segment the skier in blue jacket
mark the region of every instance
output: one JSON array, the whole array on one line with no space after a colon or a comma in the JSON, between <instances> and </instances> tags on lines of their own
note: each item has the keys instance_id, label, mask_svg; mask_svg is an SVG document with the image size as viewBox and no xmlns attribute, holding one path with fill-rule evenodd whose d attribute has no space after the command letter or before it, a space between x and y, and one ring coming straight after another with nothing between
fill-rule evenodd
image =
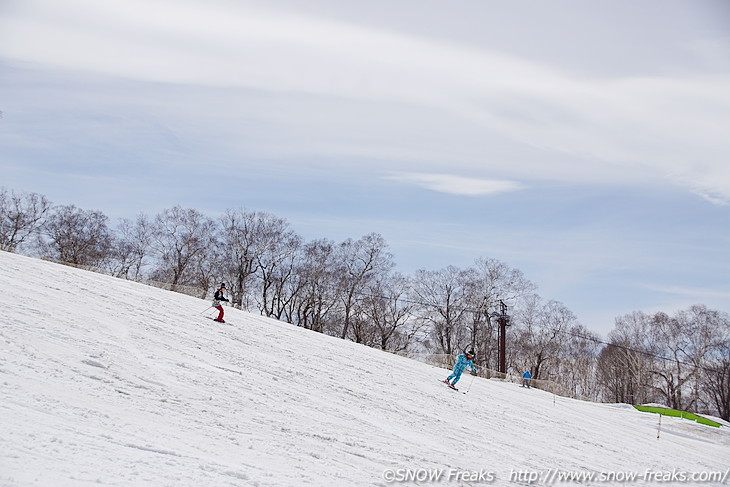
<instances>
[{"instance_id":1,"label":"skier in blue jacket","mask_svg":"<svg viewBox=\"0 0 730 487\"><path fill-rule=\"evenodd\" d=\"M467 352L459 355L453 369L453 373L446 378L443 382L449 385L450 387L455 388L455 384L459 381L464 370L468 365L473 372L477 372L477 368L473 362L475 355L472 349Z\"/></svg>"},{"instance_id":2,"label":"skier in blue jacket","mask_svg":"<svg viewBox=\"0 0 730 487\"><path fill-rule=\"evenodd\" d=\"M525 387L530 388L529 382L532 377L530 372L531 371L527 370L523 373L522 378L523 378L521 387Z\"/></svg>"}]
</instances>

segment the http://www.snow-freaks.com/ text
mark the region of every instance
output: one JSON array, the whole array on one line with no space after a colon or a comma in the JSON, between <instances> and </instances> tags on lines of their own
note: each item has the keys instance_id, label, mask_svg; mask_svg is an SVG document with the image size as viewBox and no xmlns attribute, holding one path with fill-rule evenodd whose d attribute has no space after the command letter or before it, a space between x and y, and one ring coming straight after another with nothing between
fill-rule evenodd
<instances>
[{"instance_id":1,"label":"http://www.snow-freaks.com/ text","mask_svg":"<svg viewBox=\"0 0 730 487\"><path fill-rule=\"evenodd\" d=\"M661 470L647 469L642 472L620 471L572 471L557 469L530 470L526 469L511 470L507 479L510 483L550 485L564 483L614 483L629 484L637 482L646 483L678 483L724 485L730 480L730 469L723 471L705 471ZM497 473L488 469L471 470L436 468L396 468L383 471L382 478L386 483L440 483L463 482L493 484L500 478Z\"/></svg>"}]
</instances>

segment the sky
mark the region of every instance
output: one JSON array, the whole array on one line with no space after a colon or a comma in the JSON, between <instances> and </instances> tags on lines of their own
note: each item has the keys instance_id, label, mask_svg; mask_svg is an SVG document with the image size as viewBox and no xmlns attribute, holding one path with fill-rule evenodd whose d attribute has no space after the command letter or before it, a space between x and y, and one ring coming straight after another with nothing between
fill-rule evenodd
<instances>
[{"instance_id":1,"label":"sky","mask_svg":"<svg viewBox=\"0 0 730 487\"><path fill-rule=\"evenodd\" d=\"M45 194L53 203L103 211L114 220L179 206L195 208L214 217L233 207L268 212L287 219L303 238L340 241L375 232L386 238L400 273L471 266L477 258L494 258L522 271L545 299L563 302L587 328L603 335L612 329L616 317L636 311L670 313L697 303L730 312L730 48L730 7L724 0L663 0L596 2L461 1L456 4L432 0L352 2L138 0L103 2L88 0L2 0L0 10L0 185L9 189Z\"/></svg>"},{"instance_id":2,"label":"sky","mask_svg":"<svg viewBox=\"0 0 730 487\"><path fill-rule=\"evenodd\" d=\"M730 424L718 418L719 428L684 419L641 412L626 404L601 404L562 397L537 388L522 388L512 380L491 380L464 374L455 392L441 382L448 370L228 307L225 326L204 318L209 301L20 255L0 251L0 485L7 487L141 486L300 487L418 485L475 486L673 486L730 484ZM414 482L413 475L429 475L430 481Z\"/></svg>"}]
</instances>

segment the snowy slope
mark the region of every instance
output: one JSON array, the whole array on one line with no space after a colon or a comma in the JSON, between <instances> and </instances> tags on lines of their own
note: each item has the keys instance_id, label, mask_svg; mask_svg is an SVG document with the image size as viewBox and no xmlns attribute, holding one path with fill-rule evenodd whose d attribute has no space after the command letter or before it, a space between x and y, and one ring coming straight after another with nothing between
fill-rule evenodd
<instances>
[{"instance_id":1,"label":"snowy slope","mask_svg":"<svg viewBox=\"0 0 730 487\"><path fill-rule=\"evenodd\" d=\"M200 314L210 303L195 298L0 251L0 485L7 486L308 486L390 485L389 480L410 476L441 475L439 484L462 485L545 485L563 483L557 476L577 472L599 475L645 475L647 470L709 476L715 472L725 473L730 463L730 428L714 428L675 418L663 418L661 437L657 439L657 416L614 405L585 403L497 381L475 379L467 395L451 391L437 381L448 375L445 370L227 307L225 316L233 326L217 324ZM465 375L461 382L465 388L473 378ZM655 485L638 479L632 485ZM583 485L610 485L596 480Z\"/></svg>"}]
</instances>

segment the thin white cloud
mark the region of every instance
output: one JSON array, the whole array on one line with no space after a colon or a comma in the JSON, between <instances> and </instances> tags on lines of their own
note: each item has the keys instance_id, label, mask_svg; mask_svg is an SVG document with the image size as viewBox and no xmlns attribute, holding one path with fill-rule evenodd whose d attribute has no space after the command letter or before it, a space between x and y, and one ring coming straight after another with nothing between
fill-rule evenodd
<instances>
[{"instance_id":1,"label":"thin white cloud","mask_svg":"<svg viewBox=\"0 0 730 487\"><path fill-rule=\"evenodd\" d=\"M717 74L687 78L666 77L615 79L580 77L486 48L453 44L362 25L234 3L157 0L128 0L124 2L25 0L6 10L0 23L0 57L147 81L346 98L394 105L411 104L467 121L478 129L551 154L550 164L523 158L509 163L514 179L523 177L612 183L664 181L687 188L715 204L730 203L730 140L725 133L730 123L730 76ZM420 183L440 191L485 194L493 190L481 187L466 189L468 185L440 180ZM461 171L488 173L491 163L475 157L470 163L459 162ZM383 146L387 133L370 145Z\"/></svg>"},{"instance_id":2,"label":"thin white cloud","mask_svg":"<svg viewBox=\"0 0 730 487\"><path fill-rule=\"evenodd\" d=\"M654 292L668 295L677 296L690 300L701 302L705 302L709 300L730 300L730 291L695 287L694 288L678 286L660 286L652 284L645 284L640 287Z\"/></svg>"},{"instance_id":3,"label":"thin white cloud","mask_svg":"<svg viewBox=\"0 0 730 487\"><path fill-rule=\"evenodd\" d=\"M643 304L637 308L647 313L662 312L672 314L698 304L706 305L711 309L727 312L727 303L730 298L730 291L721 289L714 289L697 287L693 288L678 286L665 286L648 284L638 284L637 288L643 291Z\"/></svg>"},{"instance_id":4,"label":"thin white cloud","mask_svg":"<svg viewBox=\"0 0 730 487\"><path fill-rule=\"evenodd\" d=\"M524 185L518 182L503 180L493 180L463 177L447 174L421 173L397 173L385 177L385 179L399 181L417 185L426 189L439 192L457 195L473 196L490 195L501 193L516 191L524 189Z\"/></svg>"}]
</instances>

